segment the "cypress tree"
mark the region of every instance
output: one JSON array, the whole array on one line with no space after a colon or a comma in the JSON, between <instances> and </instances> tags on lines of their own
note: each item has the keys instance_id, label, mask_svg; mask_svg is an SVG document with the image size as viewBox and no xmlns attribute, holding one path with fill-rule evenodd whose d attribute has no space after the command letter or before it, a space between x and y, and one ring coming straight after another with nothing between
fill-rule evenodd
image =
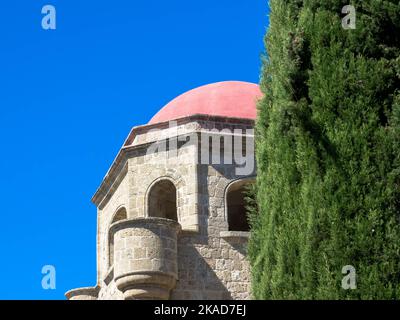
<instances>
[{"instance_id":1,"label":"cypress tree","mask_svg":"<svg viewBox=\"0 0 400 320\"><path fill-rule=\"evenodd\" d=\"M400 5L398 0L270 0L270 24L265 39L266 53L263 64L261 87L265 95L258 105L259 112L256 128L257 181L256 188L257 210L250 215L252 230L248 250L252 271L252 290L255 299L400 299L400 45ZM355 30L342 27L342 8L349 4L354 6L356 14ZM344 266L352 266L355 270L356 289L345 289L342 285Z\"/></svg>"}]
</instances>

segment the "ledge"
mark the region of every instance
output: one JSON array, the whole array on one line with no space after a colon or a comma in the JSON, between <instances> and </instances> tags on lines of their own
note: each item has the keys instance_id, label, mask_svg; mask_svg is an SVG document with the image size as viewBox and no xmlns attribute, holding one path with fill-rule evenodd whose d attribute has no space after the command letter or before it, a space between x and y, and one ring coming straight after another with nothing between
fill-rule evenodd
<instances>
[{"instance_id":1,"label":"ledge","mask_svg":"<svg viewBox=\"0 0 400 320\"><path fill-rule=\"evenodd\" d=\"M182 226L181 235L184 236L189 236L199 234L199 226L197 225L193 226L191 226L184 228Z\"/></svg>"},{"instance_id":2,"label":"ledge","mask_svg":"<svg viewBox=\"0 0 400 320\"><path fill-rule=\"evenodd\" d=\"M223 238L243 238L248 239L250 235L250 232L240 231L221 231L220 233L220 237Z\"/></svg>"},{"instance_id":3,"label":"ledge","mask_svg":"<svg viewBox=\"0 0 400 320\"><path fill-rule=\"evenodd\" d=\"M172 228L176 228L180 233L181 229L181 225L177 221L169 219L156 217L138 217L140 218L127 219L121 220L114 223L109 227L109 232L113 234L115 232L119 229L131 228L135 228L135 227L139 228L141 227L148 228L152 225L167 226Z\"/></svg>"},{"instance_id":4,"label":"ledge","mask_svg":"<svg viewBox=\"0 0 400 320\"><path fill-rule=\"evenodd\" d=\"M84 287L70 290L64 294L68 300L97 300L97 298L100 290L101 289L97 286L93 287Z\"/></svg>"}]
</instances>

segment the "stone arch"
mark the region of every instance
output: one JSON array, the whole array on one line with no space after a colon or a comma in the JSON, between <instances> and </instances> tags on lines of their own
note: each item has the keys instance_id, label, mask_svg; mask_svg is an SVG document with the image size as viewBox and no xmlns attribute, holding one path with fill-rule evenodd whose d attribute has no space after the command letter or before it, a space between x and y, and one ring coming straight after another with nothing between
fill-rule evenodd
<instances>
[{"instance_id":1,"label":"stone arch","mask_svg":"<svg viewBox=\"0 0 400 320\"><path fill-rule=\"evenodd\" d=\"M124 206L120 206L116 211L113 216L111 220L110 225L111 225L116 222L127 219L127 211L125 207ZM113 264L114 258L114 240L109 231L108 232L108 265L110 268Z\"/></svg>"},{"instance_id":2,"label":"stone arch","mask_svg":"<svg viewBox=\"0 0 400 320\"><path fill-rule=\"evenodd\" d=\"M225 192L225 219L228 224L228 231L249 231L250 227L248 222L247 215L245 207L245 187L250 184L255 182L255 177L246 177L248 178L238 179L233 181L226 187Z\"/></svg>"},{"instance_id":3,"label":"stone arch","mask_svg":"<svg viewBox=\"0 0 400 320\"><path fill-rule=\"evenodd\" d=\"M146 217L160 217L169 219L179 221L178 206L179 193L175 181L170 177L165 176L158 178L152 182L146 192L145 201L145 213Z\"/></svg>"}]
</instances>

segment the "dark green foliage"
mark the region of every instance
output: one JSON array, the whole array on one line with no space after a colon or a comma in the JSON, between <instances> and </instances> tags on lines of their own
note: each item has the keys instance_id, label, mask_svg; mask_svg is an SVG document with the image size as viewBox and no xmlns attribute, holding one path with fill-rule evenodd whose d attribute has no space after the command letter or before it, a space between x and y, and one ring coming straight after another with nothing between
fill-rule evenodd
<instances>
[{"instance_id":1,"label":"dark green foliage","mask_svg":"<svg viewBox=\"0 0 400 320\"><path fill-rule=\"evenodd\" d=\"M400 5L398 0L346 0L270 0L270 25L265 41L268 54L265 58L261 86L266 97L259 103L259 117L257 123L257 213L251 213L252 232L249 247L249 255L252 268L252 280L253 294L256 299L400 299L400 43ZM341 287L342 269L346 265L355 266L357 274L357 290L345 290ZM342 7L348 4L354 5L357 13L356 30L342 29Z\"/></svg>"}]
</instances>

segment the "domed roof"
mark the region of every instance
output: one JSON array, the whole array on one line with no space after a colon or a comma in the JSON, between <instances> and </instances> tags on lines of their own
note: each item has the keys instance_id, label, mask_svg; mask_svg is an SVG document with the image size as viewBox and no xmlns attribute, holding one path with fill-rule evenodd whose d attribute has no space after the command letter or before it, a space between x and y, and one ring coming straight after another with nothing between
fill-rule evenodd
<instances>
[{"instance_id":1,"label":"domed roof","mask_svg":"<svg viewBox=\"0 0 400 320\"><path fill-rule=\"evenodd\" d=\"M263 96L257 84L237 81L228 81L215 83L199 87L189 91L177 97L165 106L150 120L149 124L159 123L197 114L238 118L255 119L257 114L256 107L257 100Z\"/></svg>"}]
</instances>

